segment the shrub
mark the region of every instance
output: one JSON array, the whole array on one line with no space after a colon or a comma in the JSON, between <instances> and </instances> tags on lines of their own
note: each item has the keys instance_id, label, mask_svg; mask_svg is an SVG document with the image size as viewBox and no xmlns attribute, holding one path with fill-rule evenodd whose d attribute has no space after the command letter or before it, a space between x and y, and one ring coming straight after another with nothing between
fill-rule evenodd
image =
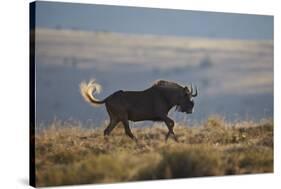
<instances>
[{"instance_id":1,"label":"shrub","mask_svg":"<svg viewBox=\"0 0 281 189\"><path fill-rule=\"evenodd\" d=\"M195 177L202 176L223 175L222 163L220 160L220 152L208 146L201 145L193 147L191 146L185 146L175 145L167 149L163 149L162 154L161 152L162 158L158 165L154 166L150 166L150 169L142 170L138 176L138 179L142 180L153 179L180 178Z\"/></svg>"}]
</instances>

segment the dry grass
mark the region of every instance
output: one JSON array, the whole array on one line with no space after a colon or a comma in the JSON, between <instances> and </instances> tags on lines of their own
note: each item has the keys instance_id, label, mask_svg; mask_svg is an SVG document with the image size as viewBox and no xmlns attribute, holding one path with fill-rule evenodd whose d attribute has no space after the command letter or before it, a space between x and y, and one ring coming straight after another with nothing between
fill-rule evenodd
<instances>
[{"instance_id":1,"label":"dry grass","mask_svg":"<svg viewBox=\"0 0 281 189\"><path fill-rule=\"evenodd\" d=\"M36 135L36 181L38 186L64 185L73 184L96 183L103 183L144 180L174 178L182 178L204 176L213 176L239 174L254 173L264 173L273 171L273 124L271 120L265 120L258 122L245 122L229 123L218 117L210 117L207 121L195 127L190 128L180 124L176 125L175 132L179 139L179 143L174 142L171 138L167 143L163 140L168 129L156 123L153 127L147 128L139 128L133 129L133 133L138 137L139 143L137 144L125 136L122 125L119 125L112 133L108 140L104 140L102 128L96 129L83 129L82 126L76 123L65 123L57 122L45 129L38 131Z\"/></svg>"}]
</instances>

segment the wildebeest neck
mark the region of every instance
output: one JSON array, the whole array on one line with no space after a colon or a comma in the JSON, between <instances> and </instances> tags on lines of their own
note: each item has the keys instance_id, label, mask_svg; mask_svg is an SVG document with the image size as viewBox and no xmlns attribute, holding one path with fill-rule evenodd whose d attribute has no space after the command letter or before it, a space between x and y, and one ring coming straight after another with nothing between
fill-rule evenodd
<instances>
[{"instance_id":1,"label":"wildebeest neck","mask_svg":"<svg viewBox=\"0 0 281 189\"><path fill-rule=\"evenodd\" d=\"M157 88L158 92L159 90L160 95L163 99L164 103L162 104L165 105L165 110L167 114L169 110L175 106L179 104L179 90L181 89L177 88Z\"/></svg>"}]
</instances>

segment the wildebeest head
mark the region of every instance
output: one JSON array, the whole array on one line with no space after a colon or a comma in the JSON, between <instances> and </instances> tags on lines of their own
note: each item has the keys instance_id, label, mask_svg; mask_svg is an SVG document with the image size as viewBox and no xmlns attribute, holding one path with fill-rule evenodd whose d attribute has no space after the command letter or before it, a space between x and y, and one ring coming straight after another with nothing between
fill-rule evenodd
<instances>
[{"instance_id":1,"label":"wildebeest head","mask_svg":"<svg viewBox=\"0 0 281 189\"><path fill-rule=\"evenodd\" d=\"M189 114L193 113L194 107L194 102L193 97L196 97L198 94L197 87L195 87L195 92L193 95L193 88L191 84L190 90L187 86L183 87L183 90L181 96L179 98L179 103L176 107L176 110L181 112L185 112L185 113Z\"/></svg>"}]
</instances>

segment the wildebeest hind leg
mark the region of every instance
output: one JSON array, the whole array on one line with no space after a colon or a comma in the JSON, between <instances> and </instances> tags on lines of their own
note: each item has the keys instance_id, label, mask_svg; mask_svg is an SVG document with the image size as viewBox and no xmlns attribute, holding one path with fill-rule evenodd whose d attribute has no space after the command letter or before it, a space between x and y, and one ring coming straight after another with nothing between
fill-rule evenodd
<instances>
[{"instance_id":1,"label":"wildebeest hind leg","mask_svg":"<svg viewBox=\"0 0 281 189\"><path fill-rule=\"evenodd\" d=\"M123 120L122 123L123 123L126 135L130 137L130 138L136 142L137 142L137 139L136 138L131 131L131 129L130 129L128 120Z\"/></svg>"},{"instance_id":2,"label":"wildebeest hind leg","mask_svg":"<svg viewBox=\"0 0 281 189\"><path fill-rule=\"evenodd\" d=\"M109 124L105 130L104 131L104 136L108 136L115 127L117 124L119 122L114 119L111 119Z\"/></svg>"}]
</instances>

